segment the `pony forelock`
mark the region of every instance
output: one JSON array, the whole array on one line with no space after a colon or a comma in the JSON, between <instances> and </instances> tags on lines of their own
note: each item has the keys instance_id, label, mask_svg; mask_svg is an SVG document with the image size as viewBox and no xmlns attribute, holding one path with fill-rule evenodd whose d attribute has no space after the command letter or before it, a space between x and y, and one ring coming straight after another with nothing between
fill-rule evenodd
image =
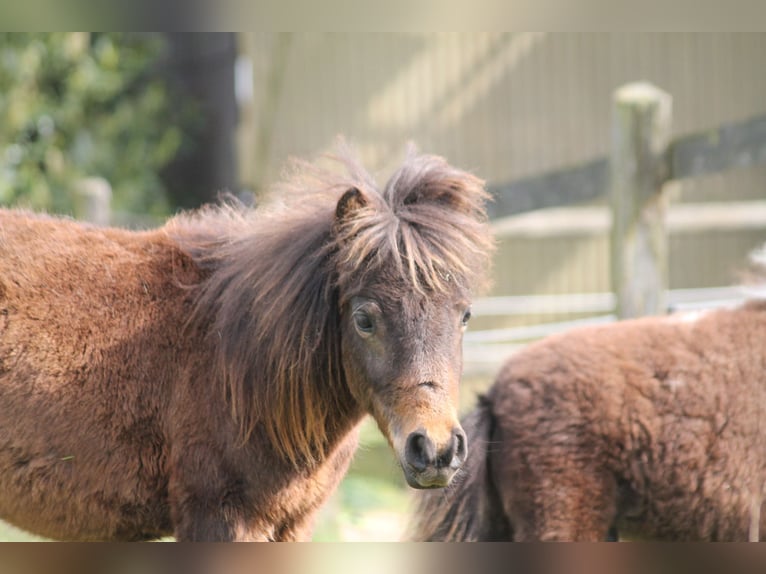
<instances>
[{"instance_id":1,"label":"pony forelock","mask_svg":"<svg viewBox=\"0 0 766 574\"><path fill-rule=\"evenodd\" d=\"M418 293L439 292L461 289L471 292L482 289L493 245L488 229L484 204L489 197L484 188L484 182L475 176L450 166L443 158L431 155L418 155L411 149L404 163L393 175L382 190L362 185L357 186L367 204L338 226L336 267L340 288L351 286L361 265L368 271L387 266L396 269L405 283Z\"/></svg>"}]
</instances>

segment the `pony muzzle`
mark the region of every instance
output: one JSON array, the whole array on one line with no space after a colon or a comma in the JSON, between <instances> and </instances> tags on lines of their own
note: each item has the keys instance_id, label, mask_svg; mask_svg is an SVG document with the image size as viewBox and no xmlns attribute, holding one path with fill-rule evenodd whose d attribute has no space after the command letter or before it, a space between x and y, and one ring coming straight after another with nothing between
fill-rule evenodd
<instances>
[{"instance_id":1,"label":"pony muzzle","mask_svg":"<svg viewBox=\"0 0 766 574\"><path fill-rule=\"evenodd\" d=\"M467 445L466 436L461 427L457 426L451 432L447 440L438 444L425 430L419 429L409 434L405 443L403 461L403 468L406 480L411 487L419 489L434 488L440 488L448 486L452 478L465 461L467 453Z\"/></svg>"}]
</instances>

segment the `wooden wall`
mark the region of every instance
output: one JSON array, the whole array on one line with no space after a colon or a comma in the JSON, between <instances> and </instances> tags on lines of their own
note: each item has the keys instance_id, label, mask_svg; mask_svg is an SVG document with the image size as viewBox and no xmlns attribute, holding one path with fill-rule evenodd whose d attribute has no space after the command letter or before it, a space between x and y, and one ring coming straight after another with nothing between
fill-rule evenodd
<instances>
[{"instance_id":1,"label":"wooden wall","mask_svg":"<svg viewBox=\"0 0 766 574\"><path fill-rule=\"evenodd\" d=\"M238 35L243 66L252 70L251 95L243 97L239 141L239 164L242 182L261 192L277 179L288 155L312 156L331 148L336 135L343 134L357 145L366 163L384 174L399 160L405 142L412 139L425 151L441 154L457 165L468 168L490 182L504 182L585 161L608 152L612 93L620 85L639 80L650 81L673 95L672 136L694 132L766 112L766 34L620 34L460 33L426 34L251 33ZM509 235L503 238L496 262L495 293L577 292L609 289L607 238L597 234L556 234L553 228L550 238L523 239ZM735 282L735 270L749 249L766 240L766 221L763 229L689 233L671 239L671 287L708 286ZM766 169L759 167L682 182L670 192L674 203L766 199Z\"/></svg>"}]
</instances>

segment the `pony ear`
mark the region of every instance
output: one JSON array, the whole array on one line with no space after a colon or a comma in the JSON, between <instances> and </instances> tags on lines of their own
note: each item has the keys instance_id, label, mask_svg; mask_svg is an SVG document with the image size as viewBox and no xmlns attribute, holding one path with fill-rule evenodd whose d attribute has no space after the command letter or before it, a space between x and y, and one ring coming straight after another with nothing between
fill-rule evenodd
<instances>
[{"instance_id":1,"label":"pony ear","mask_svg":"<svg viewBox=\"0 0 766 574\"><path fill-rule=\"evenodd\" d=\"M357 187L351 187L342 195L337 204L335 213L336 225L344 222L348 220L354 212L366 206L367 202L362 193Z\"/></svg>"},{"instance_id":2,"label":"pony ear","mask_svg":"<svg viewBox=\"0 0 766 574\"><path fill-rule=\"evenodd\" d=\"M475 195L467 191L473 188L483 188L483 181L467 174L462 177L447 177L443 179L435 179L425 182L421 185L411 190L405 198L403 204L408 205L423 202L440 204L452 210L468 214L473 212L475 208Z\"/></svg>"}]
</instances>

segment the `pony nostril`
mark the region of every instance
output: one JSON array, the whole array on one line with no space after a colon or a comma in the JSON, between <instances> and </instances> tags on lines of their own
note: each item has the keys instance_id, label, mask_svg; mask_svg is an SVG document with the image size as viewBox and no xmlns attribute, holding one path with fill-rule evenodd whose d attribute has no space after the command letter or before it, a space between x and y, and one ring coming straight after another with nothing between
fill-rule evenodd
<instances>
[{"instance_id":1,"label":"pony nostril","mask_svg":"<svg viewBox=\"0 0 766 574\"><path fill-rule=\"evenodd\" d=\"M454 430L449 445L440 454L437 460L438 467L459 467L465 459L466 451L466 441L464 433L460 430Z\"/></svg>"},{"instance_id":2,"label":"pony nostril","mask_svg":"<svg viewBox=\"0 0 766 574\"><path fill-rule=\"evenodd\" d=\"M454 433L456 444L456 448L455 457L460 464L465 460L467 451L466 438L465 433L461 430L455 430Z\"/></svg>"},{"instance_id":3,"label":"pony nostril","mask_svg":"<svg viewBox=\"0 0 766 574\"><path fill-rule=\"evenodd\" d=\"M438 469L447 468L458 469L465 460L467 450L465 433L459 428L452 431L450 440L442 450L438 451L434 442L422 431L416 431L410 434L406 442L405 451L405 460L415 471L422 472L431 466Z\"/></svg>"},{"instance_id":4,"label":"pony nostril","mask_svg":"<svg viewBox=\"0 0 766 574\"><path fill-rule=\"evenodd\" d=\"M417 471L423 471L433 464L435 458L436 450L433 442L424 433L416 431L410 434L406 442L405 451L405 459L408 464Z\"/></svg>"}]
</instances>

